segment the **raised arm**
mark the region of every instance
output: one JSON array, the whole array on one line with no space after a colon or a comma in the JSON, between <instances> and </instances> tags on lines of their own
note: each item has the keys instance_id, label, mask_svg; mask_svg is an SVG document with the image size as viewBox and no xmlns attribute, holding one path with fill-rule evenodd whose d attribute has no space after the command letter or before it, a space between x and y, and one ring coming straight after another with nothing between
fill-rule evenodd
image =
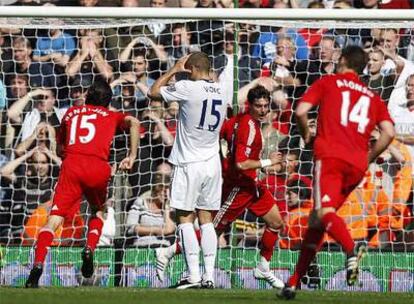
<instances>
[{"instance_id":1,"label":"raised arm","mask_svg":"<svg viewBox=\"0 0 414 304\"><path fill-rule=\"evenodd\" d=\"M0 169L0 175L5 178L13 182L15 181L16 177L14 173L14 172L18 166L19 166L29 158L33 155L37 148L33 149L27 153L9 162Z\"/></svg>"},{"instance_id":2,"label":"raised arm","mask_svg":"<svg viewBox=\"0 0 414 304\"><path fill-rule=\"evenodd\" d=\"M41 89L37 89L28 93L24 96L16 101L9 109L7 113L8 116L11 121L18 123L22 123L22 117L23 111L26 106L30 100L31 100L35 97L45 93L45 90Z\"/></svg>"},{"instance_id":3,"label":"raised arm","mask_svg":"<svg viewBox=\"0 0 414 304\"><path fill-rule=\"evenodd\" d=\"M185 68L185 64L189 56L184 56L177 61L176 64L163 75L158 78L152 86L150 90L149 91L148 97L151 99L158 100L162 100L161 89L161 87L166 86L172 77L176 74L180 72L192 72Z\"/></svg>"}]
</instances>

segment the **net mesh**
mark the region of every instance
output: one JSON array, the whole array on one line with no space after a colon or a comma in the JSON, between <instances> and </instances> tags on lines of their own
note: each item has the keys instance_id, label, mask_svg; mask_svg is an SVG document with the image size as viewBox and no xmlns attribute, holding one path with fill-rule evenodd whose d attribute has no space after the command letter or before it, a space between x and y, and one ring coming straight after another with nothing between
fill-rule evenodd
<instances>
[{"instance_id":1,"label":"net mesh","mask_svg":"<svg viewBox=\"0 0 414 304\"><path fill-rule=\"evenodd\" d=\"M300 140L292 114L299 98L312 83L323 75L333 73L342 48L352 44L363 46L370 58L363 77L364 81L383 98L395 120L398 136L409 139L396 141L369 169L363 182L349 197L339 213L345 220L354 240L367 243L377 253L365 263L362 281L365 289L379 291L390 290L389 277L395 276L401 285L393 284L393 288L408 291L414 269L412 253L414 247L413 224L412 162L414 148L411 142L414 128L409 112L400 112L408 97L407 79L414 73L414 25L412 21L392 22L298 21L166 20L71 18L0 18L0 111L1 123L0 144L1 191L0 213L1 285L21 285L27 275L37 234L46 221L61 162L55 136L61 118L69 106L82 103L87 89L96 78L103 78L109 82L115 94L110 108L137 116L141 122L141 140L138 160L130 174L119 172L115 166L127 153L128 142L126 134L118 134L113 142L110 162L113 166L104 231L99 243L98 270L92 281L83 280L79 274L80 248L86 241L86 222L90 211L85 201L73 222L66 222L58 231L41 284L55 284L66 286L82 284L162 287L176 282L183 268L183 260L179 257L172 260L163 284L155 278L155 261L152 248L171 246L176 241L173 211L167 206L171 168L167 161L175 136L178 105L148 100L146 95L153 82L183 56L195 51L204 51L210 56L216 77L234 91L233 108L243 112L248 89L260 83L272 92L271 112L262 127L264 142L263 159L276 151L282 152L284 159L283 165L259 176L261 182L271 190L284 217L287 227L281 234L274 253L271 266L285 281L296 261L298 249L307 227L307 221L311 208L312 150ZM217 265L217 286L222 287L267 288L267 284L254 281L251 270L258 260L257 251L265 223L246 210L220 238L220 247ZM333 240L325 238L324 252L319 256L319 285L328 289L345 289L340 282L343 260L339 247ZM157 233L137 235L138 227L159 226ZM311 131L315 132L317 116L314 112L310 120ZM403 274L392 272L399 267L403 269Z\"/></svg>"}]
</instances>

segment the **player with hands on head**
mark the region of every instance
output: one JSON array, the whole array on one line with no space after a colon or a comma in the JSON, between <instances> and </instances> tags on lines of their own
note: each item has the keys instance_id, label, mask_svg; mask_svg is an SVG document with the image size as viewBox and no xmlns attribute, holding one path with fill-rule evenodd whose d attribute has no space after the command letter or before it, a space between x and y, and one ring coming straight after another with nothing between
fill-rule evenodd
<instances>
[{"instance_id":1,"label":"player with hands on head","mask_svg":"<svg viewBox=\"0 0 414 304\"><path fill-rule=\"evenodd\" d=\"M43 269L43 264L50 246L54 238L54 234L64 221L71 221L79 209L84 194L93 211L89 220L86 246L82 253L83 264L81 270L83 276L87 278L91 277L94 271L93 254L102 232L103 222L103 211L107 193L107 186L111 176L111 168L108 162L111 143L117 130L129 130L130 136L130 151L126 158L121 161L120 168L124 170L131 170L136 159L139 140L139 122L136 118L117 112L108 111L108 107L112 99L112 90L107 82L97 79L88 90L85 105L70 107L62 120L57 140L63 147L63 162L53 198L53 206L46 225L40 230L35 251L34 265L26 282L26 288L37 288Z\"/></svg>"},{"instance_id":2,"label":"player with hands on head","mask_svg":"<svg viewBox=\"0 0 414 304\"><path fill-rule=\"evenodd\" d=\"M345 223L336 213L348 196L360 183L364 177L369 163L373 162L387 147L391 142L395 134L394 127L385 103L359 79L366 64L366 55L361 47L355 46L349 46L342 50L336 74L324 76L313 84L302 97L296 109L297 126L306 144L311 142L311 136L308 125L308 113L314 106L319 106L317 132L314 144L314 156L315 160L313 193L314 199L314 209L309 218L309 226L301 246L301 252L294 272L280 295L286 299L293 299L302 278L323 242L325 232L340 244L346 255L346 281L349 286L353 286L357 282L359 270L358 264L366 249L361 246L355 246ZM380 130L380 137L372 148L368 150L371 131L376 127Z\"/></svg>"},{"instance_id":3,"label":"player with hands on head","mask_svg":"<svg viewBox=\"0 0 414 304\"><path fill-rule=\"evenodd\" d=\"M219 152L219 135L227 110L226 98L227 91L221 84L210 80L211 65L208 56L201 52L195 52L178 60L175 65L157 80L153 85L149 94L149 99L162 99L167 102L178 101L180 106L177 131L175 139L169 160L174 166L170 206L176 210L180 244L184 254L188 270L188 277L180 281L177 288L181 289L202 287L209 288L214 288L214 268L217 250L217 238L213 223L213 212L220 209L222 176ZM196 215L200 224L201 236L201 247L204 259L205 271L201 279L199 267L199 257L200 247L193 225ZM177 73L184 73L189 74L189 80L179 80L174 85L166 86Z\"/></svg>"},{"instance_id":4,"label":"player with hands on head","mask_svg":"<svg viewBox=\"0 0 414 304\"><path fill-rule=\"evenodd\" d=\"M220 210L216 215L213 222L218 236L222 233L247 209L257 216L262 218L266 224L261 240L260 260L254 271L255 278L267 281L273 287L279 289L284 287L283 282L274 275L270 269L270 263L279 231L284 225L274 198L270 191L258 182L257 173L258 168L264 170L282 162L283 158L280 152L271 152L269 159L260 159L263 144L260 124L265 121L270 109L270 92L262 86L257 84L250 89L247 95L247 99L249 103L249 111L238 115L226 121L221 130L221 136L227 143L229 150L223 164L224 172L224 177L222 203ZM162 280L167 266L172 257L180 251L179 247L173 245L167 248L160 248L156 250L157 264L157 276Z\"/></svg>"}]
</instances>

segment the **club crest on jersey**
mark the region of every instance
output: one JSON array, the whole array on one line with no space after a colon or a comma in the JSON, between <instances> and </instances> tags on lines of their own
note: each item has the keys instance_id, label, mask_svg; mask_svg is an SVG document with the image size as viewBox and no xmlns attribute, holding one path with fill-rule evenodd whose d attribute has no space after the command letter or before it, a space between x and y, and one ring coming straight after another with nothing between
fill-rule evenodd
<instances>
[{"instance_id":1,"label":"club crest on jersey","mask_svg":"<svg viewBox=\"0 0 414 304\"><path fill-rule=\"evenodd\" d=\"M176 90L176 89L174 84L172 84L167 87L167 91L171 92L175 92Z\"/></svg>"},{"instance_id":2,"label":"club crest on jersey","mask_svg":"<svg viewBox=\"0 0 414 304\"><path fill-rule=\"evenodd\" d=\"M328 196L330 195L325 194L322 199L322 202L330 202L331 200L332 199Z\"/></svg>"}]
</instances>

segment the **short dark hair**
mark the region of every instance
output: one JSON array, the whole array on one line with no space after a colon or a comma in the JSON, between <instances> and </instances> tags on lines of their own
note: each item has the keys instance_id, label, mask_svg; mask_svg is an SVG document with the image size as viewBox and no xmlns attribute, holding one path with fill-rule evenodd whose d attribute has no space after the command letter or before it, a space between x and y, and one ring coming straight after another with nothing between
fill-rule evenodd
<instances>
[{"instance_id":1,"label":"short dark hair","mask_svg":"<svg viewBox=\"0 0 414 304\"><path fill-rule=\"evenodd\" d=\"M342 57L345 61L345 65L359 74L362 74L367 62L367 55L361 47L351 45L353 46L348 46L343 49L341 55L341 59Z\"/></svg>"},{"instance_id":2,"label":"short dark hair","mask_svg":"<svg viewBox=\"0 0 414 304\"><path fill-rule=\"evenodd\" d=\"M109 107L108 106L112 100L112 96L113 96L112 90L110 86L105 80L99 78L95 80L94 81L88 90L85 102L86 104L105 107Z\"/></svg>"},{"instance_id":3,"label":"short dark hair","mask_svg":"<svg viewBox=\"0 0 414 304\"><path fill-rule=\"evenodd\" d=\"M264 86L260 85L257 86L249 90L247 98L249 103L249 104L253 104L257 99L264 98L270 101L270 93Z\"/></svg>"},{"instance_id":4,"label":"short dark hair","mask_svg":"<svg viewBox=\"0 0 414 304\"><path fill-rule=\"evenodd\" d=\"M195 53L191 53L190 57L187 60L185 64L185 68L189 68L190 66L194 66L203 71L208 73L210 70L210 62L209 58L207 54L203 52L193 52Z\"/></svg>"}]
</instances>

